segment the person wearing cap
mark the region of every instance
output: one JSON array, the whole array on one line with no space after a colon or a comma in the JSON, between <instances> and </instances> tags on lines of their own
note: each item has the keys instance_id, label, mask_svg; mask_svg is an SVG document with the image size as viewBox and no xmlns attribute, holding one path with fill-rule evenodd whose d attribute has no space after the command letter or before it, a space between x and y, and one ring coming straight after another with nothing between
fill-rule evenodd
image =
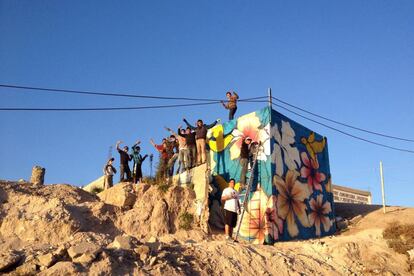
<instances>
[{"instance_id":1,"label":"person wearing cap","mask_svg":"<svg viewBox=\"0 0 414 276\"><path fill-rule=\"evenodd\" d=\"M221 102L224 108L228 109L229 111L229 120L233 120L234 118L234 116L237 110L237 101L239 98L238 94L234 91L233 92L229 91L225 94L228 100L227 104L222 101Z\"/></svg>"},{"instance_id":2,"label":"person wearing cap","mask_svg":"<svg viewBox=\"0 0 414 276\"><path fill-rule=\"evenodd\" d=\"M135 185L138 181L141 182L142 180L142 164L148 156L148 155L141 156L140 151L141 149L139 145L140 143L139 139L132 147L132 151L133 150L131 155L133 162L133 173L132 171L133 178L133 182Z\"/></svg>"},{"instance_id":3,"label":"person wearing cap","mask_svg":"<svg viewBox=\"0 0 414 276\"><path fill-rule=\"evenodd\" d=\"M104 177L104 188L105 190L111 188L113 185L113 176L116 172L116 170L114 166L112 165L114 160L114 158L110 158L107 162L103 169Z\"/></svg>"},{"instance_id":4,"label":"person wearing cap","mask_svg":"<svg viewBox=\"0 0 414 276\"><path fill-rule=\"evenodd\" d=\"M205 164L206 160L206 140L208 129L209 129L215 126L218 122L218 120L217 120L213 123L209 125L203 123L202 119L197 120L196 126L194 126L190 125L188 121L184 118L183 119L183 120L190 129L195 131L196 135L197 155L197 165Z\"/></svg>"},{"instance_id":5,"label":"person wearing cap","mask_svg":"<svg viewBox=\"0 0 414 276\"><path fill-rule=\"evenodd\" d=\"M225 228L226 240L232 239L233 229L237 223L237 217L240 212L240 207L239 196L238 192L234 189L235 183L235 179L230 179L228 187L223 190L222 194L221 199L224 204L224 218Z\"/></svg>"},{"instance_id":6,"label":"person wearing cap","mask_svg":"<svg viewBox=\"0 0 414 276\"><path fill-rule=\"evenodd\" d=\"M240 182L240 186L243 188L246 183L246 176L249 162L250 152L250 147L252 140L250 137L246 137L243 141L241 146L240 155L240 163L241 169Z\"/></svg>"},{"instance_id":7,"label":"person wearing cap","mask_svg":"<svg viewBox=\"0 0 414 276\"><path fill-rule=\"evenodd\" d=\"M120 145L122 142L123 141L118 141L116 145L116 148L120 155L120 182L129 181L131 180L131 171L129 167L129 160L130 162L132 158L131 157L128 153L129 148L127 147L129 146L124 146L121 150ZM126 175L126 178L123 177Z\"/></svg>"}]
</instances>

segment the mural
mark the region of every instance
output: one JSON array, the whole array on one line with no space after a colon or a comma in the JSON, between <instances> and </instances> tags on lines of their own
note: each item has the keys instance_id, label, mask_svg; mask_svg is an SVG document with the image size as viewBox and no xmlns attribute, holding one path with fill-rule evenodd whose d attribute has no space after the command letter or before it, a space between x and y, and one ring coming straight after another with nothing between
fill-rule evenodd
<instances>
[{"instance_id":1,"label":"mural","mask_svg":"<svg viewBox=\"0 0 414 276\"><path fill-rule=\"evenodd\" d=\"M210 150L210 165L215 184L218 192L213 196L220 202L221 192L227 185L227 181L232 177L239 183L241 170L239 159L241 145L244 138L248 136L255 142L261 142L257 162L253 175L247 175L248 179L253 177L252 189L249 195L245 195L245 191L239 191L248 202L244 217L241 222L240 237L257 244L272 244L279 240L304 239L333 234L335 231L333 201L327 143L327 139L295 122L270 108L266 107L258 111L243 116L212 128L208 134L208 143ZM236 189L240 186L237 182Z\"/></svg>"}]
</instances>

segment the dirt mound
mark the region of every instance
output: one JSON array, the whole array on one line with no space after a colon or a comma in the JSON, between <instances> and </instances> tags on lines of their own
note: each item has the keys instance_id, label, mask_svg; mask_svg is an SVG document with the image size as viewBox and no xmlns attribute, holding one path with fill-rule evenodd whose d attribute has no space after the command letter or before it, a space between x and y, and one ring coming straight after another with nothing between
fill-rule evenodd
<instances>
[{"instance_id":1,"label":"dirt mound","mask_svg":"<svg viewBox=\"0 0 414 276\"><path fill-rule=\"evenodd\" d=\"M335 236L314 240L277 243L273 246L254 245L241 241L237 243L225 241L223 233L207 234L202 231L196 213L196 196L194 191L188 187L123 183L115 186L99 197L69 185L32 186L31 184L0 181L0 272L12 275L208 275L248 275L252 274L273 275L411 275L413 262L410 258L412 238L410 227L401 227L401 231L390 236L389 225L408 224L414 222L414 208L389 207L385 215L378 206L336 205L338 214L345 218L346 228ZM398 254L390 244L390 240L405 245Z\"/></svg>"}]
</instances>

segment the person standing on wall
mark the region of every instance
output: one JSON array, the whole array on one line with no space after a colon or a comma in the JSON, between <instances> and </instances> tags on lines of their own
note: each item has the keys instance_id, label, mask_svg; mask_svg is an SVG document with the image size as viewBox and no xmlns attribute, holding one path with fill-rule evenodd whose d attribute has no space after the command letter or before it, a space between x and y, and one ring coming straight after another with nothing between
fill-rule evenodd
<instances>
[{"instance_id":1,"label":"person standing on wall","mask_svg":"<svg viewBox=\"0 0 414 276\"><path fill-rule=\"evenodd\" d=\"M226 104L224 101L221 101L221 102L224 107L225 108L229 110L229 120L233 120L234 118L234 116L237 110L237 101L239 98L238 94L234 91L232 92L228 91L226 94L228 101Z\"/></svg>"},{"instance_id":2,"label":"person standing on wall","mask_svg":"<svg viewBox=\"0 0 414 276\"><path fill-rule=\"evenodd\" d=\"M217 120L213 123L209 125L204 124L202 120L200 119L196 122L196 127L189 124L187 120L184 118L183 120L190 129L194 130L196 134L197 156L197 165L205 164L206 160L206 140L208 129L209 129L215 126L218 122L218 120Z\"/></svg>"},{"instance_id":3,"label":"person standing on wall","mask_svg":"<svg viewBox=\"0 0 414 276\"><path fill-rule=\"evenodd\" d=\"M112 187L113 185L113 175L117 172L115 168L112 164L113 164L114 158L110 158L107 162L103 169L104 177L104 190L106 190Z\"/></svg>"},{"instance_id":4,"label":"person standing on wall","mask_svg":"<svg viewBox=\"0 0 414 276\"><path fill-rule=\"evenodd\" d=\"M181 124L178 128L177 133L176 133L171 129L167 127L166 126L166 130L176 137L176 141L177 140L179 145L178 156L178 162L179 164L177 170L177 174L185 170L187 171L189 167L188 163L188 157L189 157L187 145L186 140L187 139L181 135L185 134L185 130L181 128Z\"/></svg>"},{"instance_id":5,"label":"person standing on wall","mask_svg":"<svg viewBox=\"0 0 414 276\"><path fill-rule=\"evenodd\" d=\"M187 167L189 168L193 168L195 165L197 156L196 141L196 133L192 131L190 127L187 127L184 133L180 132L179 131L178 135L185 138L187 146L188 152L188 162Z\"/></svg>"},{"instance_id":6,"label":"person standing on wall","mask_svg":"<svg viewBox=\"0 0 414 276\"><path fill-rule=\"evenodd\" d=\"M148 156L149 155L144 155L143 157L140 153L141 148L139 147L140 141L138 140L132 147L133 152L131 154L133 162L133 182L135 185L138 181L141 182L142 182L142 176L143 178L142 171L142 164Z\"/></svg>"},{"instance_id":7,"label":"person standing on wall","mask_svg":"<svg viewBox=\"0 0 414 276\"><path fill-rule=\"evenodd\" d=\"M241 146L240 155L240 164L241 168L240 183L241 189L243 189L246 183L246 176L248 168L249 160L250 156L251 158L250 149L252 140L250 137L246 137L243 141Z\"/></svg>"},{"instance_id":8,"label":"person standing on wall","mask_svg":"<svg viewBox=\"0 0 414 276\"><path fill-rule=\"evenodd\" d=\"M160 154L159 174L159 175L156 176L161 178L161 180L162 180L166 179L168 174L168 163L169 157L167 151L167 140L165 137L162 141L162 144L159 145L155 144L154 140L150 138L150 142L154 147Z\"/></svg>"},{"instance_id":9,"label":"person standing on wall","mask_svg":"<svg viewBox=\"0 0 414 276\"><path fill-rule=\"evenodd\" d=\"M120 147L120 143L121 145L122 141L118 141L116 144L117 151L119 152L120 156L120 182L129 181L131 180L131 171L129 167L129 162L132 158L131 157L128 153L128 146L124 146L122 150ZM124 177L126 173L126 180Z\"/></svg>"},{"instance_id":10,"label":"person standing on wall","mask_svg":"<svg viewBox=\"0 0 414 276\"><path fill-rule=\"evenodd\" d=\"M222 203L224 203L224 218L225 228L226 240L232 239L233 232L233 228L236 227L238 214L240 214L240 207L239 196L238 192L234 189L235 183L235 179L230 179L228 187L223 190L221 198Z\"/></svg>"}]
</instances>

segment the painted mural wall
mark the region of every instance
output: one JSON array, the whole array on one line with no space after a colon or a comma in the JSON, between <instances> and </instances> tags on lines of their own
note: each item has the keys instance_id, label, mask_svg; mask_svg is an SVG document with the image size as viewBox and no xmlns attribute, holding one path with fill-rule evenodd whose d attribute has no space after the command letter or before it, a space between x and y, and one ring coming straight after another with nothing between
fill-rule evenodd
<instances>
[{"instance_id":1,"label":"painted mural wall","mask_svg":"<svg viewBox=\"0 0 414 276\"><path fill-rule=\"evenodd\" d=\"M226 186L229 179L234 178L238 185L241 169L239 159L241 145L244 138L248 136L255 142L261 142L257 163L253 176L253 183L251 193L245 196L248 201L247 209L241 222L240 236L245 239L258 244L272 244L279 240L304 239L333 234L335 231L333 201L327 143L327 139L308 129L270 108L266 107L215 127L209 131L210 165L216 187L217 193L212 195L210 201L220 201L221 192ZM239 192L243 194L243 188Z\"/></svg>"}]
</instances>

